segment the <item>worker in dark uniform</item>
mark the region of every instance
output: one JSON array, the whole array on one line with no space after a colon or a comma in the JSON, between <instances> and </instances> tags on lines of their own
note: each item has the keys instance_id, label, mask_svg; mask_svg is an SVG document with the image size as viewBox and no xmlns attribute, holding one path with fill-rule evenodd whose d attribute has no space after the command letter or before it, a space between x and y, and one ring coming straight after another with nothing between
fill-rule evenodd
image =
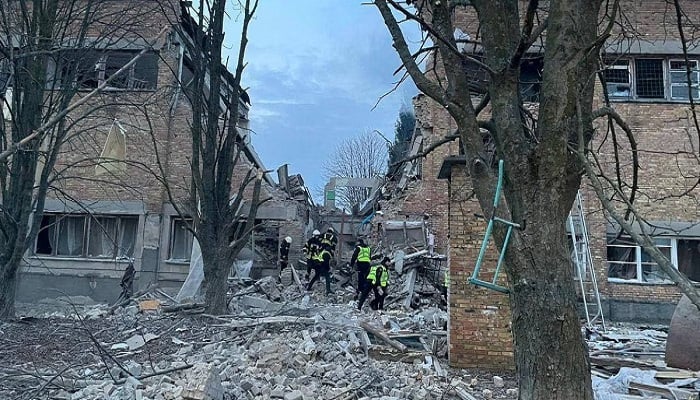
<instances>
[{"instance_id":1,"label":"worker in dark uniform","mask_svg":"<svg viewBox=\"0 0 700 400\"><path fill-rule=\"evenodd\" d=\"M360 311L369 294L370 290L372 290L374 294L374 299L370 304L372 308L380 310L383 309L385 299L388 293L389 271L389 265L391 261L389 257L384 257L380 265L371 266L369 273L366 277L367 283L360 295L358 303L358 309Z\"/></svg>"},{"instance_id":2,"label":"worker in dark uniform","mask_svg":"<svg viewBox=\"0 0 700 400\"><path fill-rule=\"evenodd\" d=\"M278 277L278 282L281 283L282 273L288 265L288 261L290 247L292 242L292 238L288 235L280 244L279 255L279 259L280 269Z\"/></svg>"},{"instance_id":3,"label":"worker in dark uniform","mask_svg":"<svg viewBox=\"0 0 700 400\"><path fill-rule=\"evenodd\" d=\"M364 239L360 238L351 258L350 264L351 268L357 268L358 280L354 300L357 300L367 281L367 275L371 266L371 249L364 241Z\"/></svg>"},{"instance_id":4,"label":"worker in dark uniform","mask_svg":"<svg viewBox=\"0 0 700 400\"><path fill-rule=\"evenodd\" d=\"M302 251L303 251L306 257L306 263L307 267L306 278L307 282L309 280L312 269L315 269L315 260L314 258L320 250L321 244L320 237L320 233L318 230L314 230L311 238L309 238L303 247Z\"/></svg>"},{"instance_id":5,"label":"worker in dark uniform","mask_svg":"<svg viewBox=\"0 0 700 400\"><path fill-rule=\"evenodd\" d=\"M324 277L326 285L326 295L330 295L334 292L331 291L330 264L332 258L331 254L329 250L326 246L322 245L320 251L315 257L315 264L314 275L307 285L307 291L311 291L315 282L322 276Z\"/></svg>"},{"instance_id":6,"label":"worker in dark uniform","mask_svg":"<svg viewBox=\"0 0 700 400\"><path fill-rule=\"evenodd\" d=\"M337 236L333 227L329 227L321 238L321 243L324 244L331 253L331 255L334 255L337 247L338 240Z\"/></svg>"}]
</instances>

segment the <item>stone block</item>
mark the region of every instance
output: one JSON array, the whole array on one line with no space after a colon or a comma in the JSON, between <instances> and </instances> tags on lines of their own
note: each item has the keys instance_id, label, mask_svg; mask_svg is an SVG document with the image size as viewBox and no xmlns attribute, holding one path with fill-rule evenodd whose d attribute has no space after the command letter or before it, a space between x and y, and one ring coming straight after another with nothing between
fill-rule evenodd
<instances>
[{"instance_id":1,"label":"stone block","mask_svg":"<svg viewBox=\"0 0 700 400\"><path fill-rule=\"evenodd\" d=\"M223 400L224 394L224 390L220 380L219 373L216 368L208 364L201 363L195 365L187 374L186 383L183 389L182 398L188 400Z\"/></svg>"}]
</instances>

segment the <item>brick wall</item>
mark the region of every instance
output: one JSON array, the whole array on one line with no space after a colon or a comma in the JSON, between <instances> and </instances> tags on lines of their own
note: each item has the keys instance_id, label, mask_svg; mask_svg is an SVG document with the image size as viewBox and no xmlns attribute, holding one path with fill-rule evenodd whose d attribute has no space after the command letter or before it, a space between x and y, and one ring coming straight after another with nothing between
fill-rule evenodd
<instances>
[{"instance_id":1,"label":"brick wall","mask_svg":"<svg viewBox=\"0 0 700 400\"><path fill-rule=\"evenodd\" d=\"M511 328L511 316L508 295L467 283L474 269L486 228L486 222L473 215L481 212L477 200L465 198L471 186L464 166L454 166L451 173L449 202L450 238L449 264L450 274L449 301L449 364L456 367L474 367L496 369L513 368L513 348ZM498 257L493 245L489 246L479 274L479 279L492 282ZM499 284L505 285L505 273L499 273Z\"/></svg>"}]
</instances>

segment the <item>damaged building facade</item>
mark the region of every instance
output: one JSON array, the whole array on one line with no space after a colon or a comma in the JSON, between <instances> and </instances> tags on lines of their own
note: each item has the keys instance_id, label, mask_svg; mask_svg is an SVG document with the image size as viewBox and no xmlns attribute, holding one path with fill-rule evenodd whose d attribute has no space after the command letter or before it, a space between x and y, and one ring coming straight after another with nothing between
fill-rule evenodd
<instances>
[{"instance_id":1,"label":"damaged building facade","mask_svg":"<svg viewBox=\"0 0 700 400\"><path fill-rule=\"evenodd\" d=\"M626 28L643 34L643 39L610 41L605 46L603 74L611 106L626 120L636 137L640 164L639 180L641 196L636 198L636 207L649 223L642 226L654 236L657 245L679 270L693 281L700 282L700 235L695 183L699 174L697 160L692 154L698 147L696 130L689 105L686 66L690 69L693 98L697 100L700 52L691 45L685 60L672 7L665 1L626 1L621 4L627 15ZM417 125L412 144L416 153L441 142L446 142L423 158L406 164L399 186L402 214L425 215L436 237L436 250L447 255L449 267L449 315L450 365L462 367L512 367L513 350L508 295L469 284L486 228L478 202L470 195L472 191L465 158L461 153L458 140L449 140L457 127L446 111L422 94L414 99ZM659 322L668 323L681 294L679 290L644 251L628 237L620 234L618 226L603 212L600 202L584 180L581 191L591 251L605 318L614 321ZM532 61L521 69L521 89L535 111L543 62L533 54ZM598 132L593 147L600 149L598 155L607 171L614 173L615 152L605 124L598 120ZM478 37L478 22L473 8L466 6L455 9L456 26L473 38ZM490 245L481 272L481 279L491 281L498 254ZM682 5L689 15L700 13L700 4L683 0ZM623 163L631 161L629 143L618 143ZM598 81L594 101L599 106L604 104L604 90ZM482 76L468 70L476 81Z\"/></svg>"},{"instance_id":2,"label":"damaged building facade","mask_svg":"<svg viewBox=\"0 0 700 400\"><path fill-rule=\"evenodd\" d=\"M150 49L102 92L70 115L76 122L56 166L55 176L45 206L38 237L27 253L20 271L18 301L27 301L67 294L89 296L98 301L114 302L122 291L118 283L132 258L136 273L136 289L155 283L163 287L179 287L187 276L191 261L193 238L182 217L172 205L162 182L166 182L175 199L187 200L190 181L191 125L192 109L184 92L193 76L188 60L198 55L188 53L183 43L196 27L178 2L164 12L159 2L99 2L97 13L108 19L126 15L129 29L116 27L97 18L84 48L68 48L57 51L56 66L60 65L59 58L80 53L81 65L76 82L79 98L93 90L146 48ZM277 267L279 241L288 235L295 238L289 256L297 260L302 252L300 240L313 224L308 193L300 175L287 176L287 165L279 169L279 184L265 172L261 198L271 198L257 211L258 226L240 257L253 260L253 277ZM251 143L248 115L251 101L244 92L238 107L238 123L242 155L234 171L233 187L238 188L249 170L267 171ZM224 86L232 84L233 78L224 66ZM49 73L60 79L60 67L53 67ZM4 112L4 118L11 119L11 113Z\"/></svg>"}]
</instances>

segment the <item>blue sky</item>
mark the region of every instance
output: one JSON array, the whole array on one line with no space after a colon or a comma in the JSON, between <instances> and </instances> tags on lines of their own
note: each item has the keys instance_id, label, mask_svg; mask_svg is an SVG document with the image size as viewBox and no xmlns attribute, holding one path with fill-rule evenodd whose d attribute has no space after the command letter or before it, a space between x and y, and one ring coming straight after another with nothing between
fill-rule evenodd
<instances>
[{"instance_id":1,"label":"blue sky","mask_svg":"<svg viewBox=\"0 0 700 400\"><path fill-rule=\"evenodd\" d=\"M321 176L323 163L331 156L336 145L346 138L377 129L393 141L393 128L402 103L408 103L418 91L410 80L401 85L398 90L381 101L375 110L371 110L381 95L391 90L398 77L391 74L401 64L391 44L391 38L375 6L361 4L360 0L261 0L255 20L251 22L246 60L248 64L243 76L242 85L248 88L252 104L250 114L254 146L266 167L272 170L287 162L291 174L301 173L307 186L313 191L325 184ZM235 62L239 37L240 23L234 19L228 22L226 40L231 48L227 53L231 64ZM420 34L416 28L409 36L412 40L420 40Z\"/></svg>"}]
</instances>

